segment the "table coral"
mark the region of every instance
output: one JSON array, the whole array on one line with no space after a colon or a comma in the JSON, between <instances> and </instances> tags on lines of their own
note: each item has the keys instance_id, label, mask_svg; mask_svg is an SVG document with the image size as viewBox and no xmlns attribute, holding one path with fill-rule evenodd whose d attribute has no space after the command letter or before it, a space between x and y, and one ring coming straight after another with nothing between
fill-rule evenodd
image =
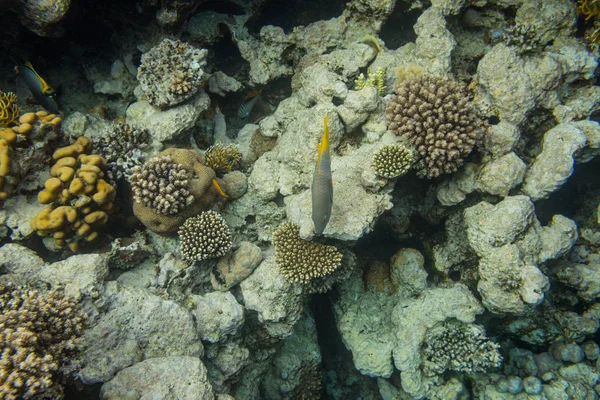
<instances>
[{"instance_id":1,"label":"table coral","mask_svg":"<svg viewBox=\"0 0 600 400\"><path fill-rule=\"evenodd\" d=\"M208 259L221 257L227 254L232 248L232 237L227 225L221 216L214 211L205 211L194 217L187 219L178 231L181 242L181 252L184 258L188 260L195 260L200 261Z\"/></svg>"},{"instance_id":2,"label":"table coral","mask_svg":"<svg viewBox=\"0 0 600 400\"><path fill-rule=\"evenodd\" d=\"M470 103L466 90L460 84L453 82L431 77L416 77L401 82L391 100L387 110L389 129L395 133L408 139L415 147L417 158L415 165L418 176L431 179L440 175L454 172L463 164L466 157L472 150L481 133L481 122L475 110Z\"/></svg>"},{"instance_id":3,"label":"table coral","mask_svg":"<svg viewBox=\"0 0 600 400\"><path fill-rule=\"evenodd\" d=\"M0 285L0 342L3 343L0 361L0 398L5 399L26 399L38 396L45 398L44 394L61 393L62 389L57 382L56 373L67 357L77 346L77 340L83 333L85 318L80 305L72 299L55 290L45 293L32 289L4 283Z\"/></svg>"},{"instance_id":4,"label":"table coral","mask_svg":"<svg viewBox=\"0 0 600 400\"><path fill-rule=\"evenodd\" d=\"M103 179L107 161L99 155L87 155L91 150L92 144L91 140L81 136L74 144L56 150L52 157L56 162L50 171L51 178L46 181L45 188L38 195L38 202L50 205L41 210L31 222L33 229L41 236L53 236L56 246L61 247L67 245L73 251L78 251L80 242L90 242L98 238L98 229L106 223L113 209L113 203L116 196L116 191L110 184Z\"/></svg>"}]
</instances>

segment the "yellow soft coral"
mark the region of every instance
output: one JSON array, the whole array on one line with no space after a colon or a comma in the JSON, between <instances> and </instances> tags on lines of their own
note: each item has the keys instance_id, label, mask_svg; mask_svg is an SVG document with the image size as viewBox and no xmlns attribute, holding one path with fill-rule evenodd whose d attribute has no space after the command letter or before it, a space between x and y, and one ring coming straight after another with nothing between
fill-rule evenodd
<instances>
[{"instance_id":1,"label":"yellow soft coral","mask_svg":"<svg viewBox=\"0 0 600 400\"><path fill-rule=\"evenodd\" d=\"M585 18L586 22L587 21L594 17L600 17L600 0L578 0L577 5L577 13Z\"/></svg>"},{"instance_id":2,"label":"yellow soft coral","mask_svg":"<svg viewBox=\"0 0 600 400\"><path fill-rule=\"evenodd\" d=\"M17 98L15 94L11 92L6 93L0 91L0 124L6 127L15 122L19 117L20 112L17 103Z\"/></svg>"}]
</instances>

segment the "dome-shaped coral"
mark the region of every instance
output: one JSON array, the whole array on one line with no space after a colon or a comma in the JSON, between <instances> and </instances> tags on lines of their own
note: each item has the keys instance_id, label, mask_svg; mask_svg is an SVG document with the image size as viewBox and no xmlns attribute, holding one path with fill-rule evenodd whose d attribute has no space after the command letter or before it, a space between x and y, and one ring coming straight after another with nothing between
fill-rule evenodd
<instances>
[{"instance_id":1,"label":"dome-shaped coral","mask_svg":"<svg viewBox=\"0 0 600 400\"><path fill-rule=\"evenodd\" d=\"M227 254L232 249L232 237L227 225L220 215L213 211L206 211L194 217L187 219L178 231L181 242L181 253L185 259L201 261L207 259L221 257Z\"/></svg>"},{"instance_id":2,"label":"dome-shaped coral","mask_svg":"<svg viewBox=\"0 0 600 400\"><path fill-rule=\"evenodd\" d=\"M373 166L377 174L385 178L390 179L398 177L405 174L410 168L413 161L413 157L411 151L401 144L397 144L393 145L386 145L380 149L374 154L373 161Z\"/></svg>"},{"instance_id":3,"label":"dome-shaped coral","mask_svg":"<svg viewBox=\"0 0 600 400\"><path fill-rule=\"evenodd\" d=\"M415 165L419 177L434 178L442 174L455 172L464 162L465 158L471 151L481 132L481 122L476 112L470 103L465 88L457 83L431 77L417 77L407 79L400 84L396 90L396 94L392 96L387 112L390 130L396 134L404 137L410 141L415 148L418 158Z\"/></svg>"}]
</instances>

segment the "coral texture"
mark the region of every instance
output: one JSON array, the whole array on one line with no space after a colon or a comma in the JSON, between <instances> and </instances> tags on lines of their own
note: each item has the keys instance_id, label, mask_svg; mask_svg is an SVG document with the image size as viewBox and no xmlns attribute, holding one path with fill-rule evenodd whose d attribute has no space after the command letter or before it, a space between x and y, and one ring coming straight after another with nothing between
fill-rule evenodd
<instances>
[{"instance_id":1,"label":"coral texture","mask_svg":"<svg viewBox=\"0 0 600 400\"><path fill-rule=\"evenodd\" d=\"M0 91L0 125L4 126L8 126L14 122L19 116L20 111L17 102L17 98L15 94L11 92L7 92L7 93Z\"/></svg>"},{"instance_id":2,"label":"coral texture","mask_svg":"<svg viewBox=\"0 0 600 400\"><path fill-rule=\"evenodd\" d=\"M176 40L164 39L161 43L142 55L141 63L137 76L141 87L152 105L162 108L167 108L178 104L192 97L200 88L203 76L202 68L206 63L207 50L195 48L186 43Z\"/></svg>"},{"instance_id":3,"label":"coral texture","mask_svg":"<svg viewBox=\"0 0 600 400\"><path fill-rule=\"evenodd\" d=\"M69 9L71 4L71 0L30 0L22 2L24 5L20 18L22 25L32 32L40 36L47 37L60 37L64 32L64 28L60 23Z\"/></svg>"},{"instance_id":4,"label":"coral texture","mask_svg":"<svg viewBox=\"0 0 600 400\"><path fill-rule=\"evenodd\" d=\"M194 217L187 219L179 229L178 232L181 242L181 253L185 259L200 261L208 259L221 257L227 254L232 248L232 237L227 225L221 216L216 211L205 211Z\"/></svg>"},{"instance_id":5,"label":"coral texture","mask_svg":"<svg viewBox=\"0 0 600 400\"><path fill-rule=\"evenodd\" d=\"M273 240L276 250L276 262L282 274L289 280L296 283L309 284L313 279L323 277L330 274L338 268L341 264L342 254L333 246L324 245L303 240L299 235L299 227L289 221L282 224L274 233Z\"/></svg>"},{"instance_id":6,"label":"coral texture","mask_svg":"<svg viewBox=\"0 0 600 400\"><path fill-rule=\"evenodd\" d=\"M432 77L418 77L404 80L396 90L396 94L392 96L387 112L390 130L396 134L407 138L415 147L417 158L415 165L418 177L434 178L440 175L454 172L460 167L478 139L481 131L479 118L469 101L465 88L457 83Z\"/></svg>"},{"instance_id":7,"label":"coral texture","mask_svg":"<svg viewBox=\"0 0 600 400\"><path fill-rule=\"evenodd\" d=\"M47 236L52 235L57 246L63 248L66 244L73 251L78 251L80 242L90 242L98 238L98 229L106 223L113 210L116 191L108 182L103 179L106 162L104 158L98 155L88 155L92 146L91 140L81 136L74 144L56 150L52 157L56 162L50 170L51 177L45 182L45 189L38 194L38 202L50 205L42 210L31 220L32 228L41 236Z\"/></svg>"},{"instance_id":8,"label":"coral texture","mask_svg":"<svg viewBox=\"0 0 600 400\"><path fill-rule=\"evenodd\" d=\"M239 166L242 156L241 152L237 146L233 145L227 145L217 144L206 149L205 157L207 165L209 166L218 172L229 172Z\"/></svg>"},{"instance_id":9,"label":"coral texture","mask_svg":"<svg viewBox=\"0 0 600 400\"><path fill-rule=\"evenodd\" d=\"M194 201L194 197L190 194L187 170L180 164L173 161L172 157L166 156L154 157L145 162L143 166L134 168L129 179L132 189L134 201L142 204L155 210L159 213L165 215L172 215L178 213L188 206Z\"/></svg>"},{"instance_id":10,"label":"coral texture","mask_svg":"<svg viewBox=\"0 0 600 400\"><path fill-rule=\"evenodd\" d=\"M85 319L81 307L72 299L55 290L46 293L8 283L0 285L0 343L2 343L2 356L0 360L0 397L6 400L31 398L35 395L45 398L42 394L50 392L62 392L56 380L56 373L59 367L64 364L69 353L76 349L78 338L83 334Z\"/></svg>"},{"instance_id":11,"label":"coral texture","mask_svg":"<svg viewBox=\"0 0 600 400\"><path fill-rule=\"evenodd\" d=\"M189 193L186 197L179 195L177 208L171 210L179 209L176 213L166 214L159 212L153 205L148 206L142 202L135 201L133 205L134 215L147 227L157 233L167 235L176 233L185 220L207 209L216 199L219 195L212 182L217 178L214 170L204 164L204 160L199 152L191 150L174 148L170 148L150 158L146 163L152 163L156 160L171 158L170 165L179 165L178 170L182 178L188 179L185 188ZM133 174L130 180L135 181L137 175ZM187 203L188 196L192 196L192 201ZM185 187L180 183L178 187Z\"/></svg>"},{"instance_id":12,"label":"coral texture","mask_svg":"<svg viewBox=\"0 0 600 400\"><path fill-rule=\"evenodd\" d=\"M145 129L135 129L128 125L123 123L114 123L107 136L103 137L103 141L97 141L94 143L93 150L95 154L103 154L107 162L107 167L115 179L128 178L132 173L132 168L143 165L144 157L141 150L148 142L149 138L148 133Z\"/></svg>"},{"instance_id":13,"label":"coral texture","mask_svg":"<svg viewBox=\"0 0 600 400\"><path fill-rule=\"evenodd\" d=\"M394 145L386 145L375 153L373 159L373 166L377 174L388 179L395 178L405 174L410 168L413 161L413 157L411 151L401 144Z\"/></svg>"},{"instance_id":14,"label":"coral texture","mask_svg":"<svg viewBox=\"0 0 600 400\"><path fill-rule=\"evenodd\" d=\"M502 361L502 357L499 352L499 345L489 340L484 334L482 328L476 325L469 325L458 322L446 322L437 325L428 331L423 344L424 368L426 373L432 374L440 374L447 370L470 373L479 372L484 372L489 369L499 367Z\"/></svg>"}]
</instances>

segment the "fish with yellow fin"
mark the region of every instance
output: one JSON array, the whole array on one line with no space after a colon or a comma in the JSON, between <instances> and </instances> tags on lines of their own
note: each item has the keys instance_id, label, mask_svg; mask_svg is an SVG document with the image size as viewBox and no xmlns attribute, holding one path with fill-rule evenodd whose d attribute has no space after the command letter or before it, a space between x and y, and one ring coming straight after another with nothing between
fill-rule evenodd
<instances>
[{"instance_id":1,"label":"fish with yellow fin","mask_svg":"<svg viewBox=\"0 0 600 400\"><path fill-rule=\"evenodd\" d=\"M26 99L32 96L38 104L51 113L57 114L60 112L56 97L56 93L52 87L37 73L29 61L22 63L12 57L16 64L15 69L17 76L17 87L18 97L22 99Z\"/></svg>"},{"instance_id":2,"label":"fish with yellow fin","mask_svg":"<svg viewBox=\"0 0 600 400\"><path fill-rule=\"evenodd\" d=\"M328 117L327 114L324 118L324 130L321 142L318 146L318 156L311 189L312 197L312 217L314 224L316 234L321 235L327 226L331 213L333 201L333 191L331 167L331 159L329 149L329 140Z\"/></svg>"}]
</instances>

